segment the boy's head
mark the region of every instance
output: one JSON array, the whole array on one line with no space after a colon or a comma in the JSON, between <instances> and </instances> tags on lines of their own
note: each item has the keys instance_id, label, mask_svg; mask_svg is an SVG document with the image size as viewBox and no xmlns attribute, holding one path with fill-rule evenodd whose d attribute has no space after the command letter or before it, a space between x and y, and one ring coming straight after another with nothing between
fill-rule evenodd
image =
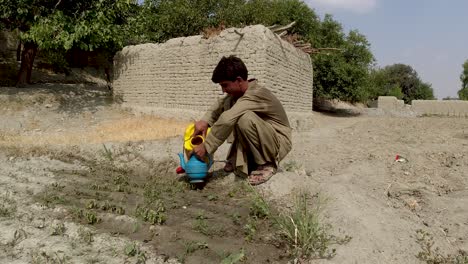
<instances>
[{"instance_id":1,"label":"boy's head","mask_svg":"<svg viewBox=\"0 0 468 264\"><path fill-rule=\"evenodd\" d=\"M248 77L248 71L245 65L241 59L233 55L232 55L228 57L222 57L218 64L213 71L212 80L215 83L219 83L223 81L235 81L239 76L242 80L246 81Z\"/></svg>"}]
</instances>

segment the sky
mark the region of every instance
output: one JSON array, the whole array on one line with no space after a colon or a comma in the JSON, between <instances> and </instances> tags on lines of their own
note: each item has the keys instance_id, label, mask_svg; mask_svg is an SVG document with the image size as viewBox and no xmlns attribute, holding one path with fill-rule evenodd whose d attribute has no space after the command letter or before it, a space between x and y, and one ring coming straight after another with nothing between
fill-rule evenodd
<instances>
[{"instance_id":1,"label":"sky","mask_svg":"<svg viewBox=\"0 0 468 264\"><path fill-rule=\"evenodd\" d=\"M468 0L332 0L306 0L304 1L322 17L325 13L333 14L334 19L342 24L346 33L355 28L362 34L366 36L371 45L371 49L376 59L377 66L382 67L398 63L410 65L418 74L423 81L432 84L435 97L439 99L446 97L457 97L457 92L461 87L460 77L463 62L468 59Z\"/></svg>"}]
</instances>

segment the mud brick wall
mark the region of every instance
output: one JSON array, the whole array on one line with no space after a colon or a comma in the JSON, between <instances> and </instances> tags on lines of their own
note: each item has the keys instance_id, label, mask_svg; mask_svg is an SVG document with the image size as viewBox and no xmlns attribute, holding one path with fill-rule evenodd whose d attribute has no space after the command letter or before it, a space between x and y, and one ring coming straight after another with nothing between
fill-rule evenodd
<instances>
[{"instance_id":1,"label":"mud brick wall","mask_svg":"<svg viewBox=\"0 0 468 264\"><path fill-rule=\"evenodd\" d=\"M419 115L426 115L449 116L464 117L468 117L468 101L456 100L442 100L444 101L436 100L412 100L412 109Z\"/></svg>"},{"instance_id":2,"label":"mud brick wall","mask_svg":"<svg viewBox=\"0 0 468 264\"><path fill-rule=\"evenodd\" d=\"M395 97L391 96L379 96L378 101L378 108L383 110L389 113L396 112L411 112L418 116L432 116L430 115L441 116L468 117L468 101L456 100L413 100L410 105L405 105L403 100L399 100Z\"/></svg>"},{"instance_id":3,"label":"mud brick wall","mask_svg":"<svg viewBox=\"0 0 468 264\"><path fill-rule=\"evenodd\" d=\"M243 60L249 71L249 78L257 78L261 84L266 85L282 102L288 112L311 113L312 109L313 77L311 60L309 55L296 48L288 42L282 40L267 28L261 25L256 25L237 29L233 28L227 29L212 37L205 38L201 35L181 38L176 38L160 44L146 44L126 47L114 57L114 64L113 87L116 95L121 97L125 104L130 106L163 108L168 109L195 110L204 111L220 97L221 90L219 85L211 83L212 72L222 56L236 55Z\"/></svg>"},{"instance_id":4,"label":"mud brick wall","mask_svg":"<svg viewBox=\"0 0 468 264\"><path fill-rule=\"evenodd\" d=\"M379 96L377 102L378 108L385 110L392 111L399 111L403 109L405 105L403 100L398 100L396 97L392 96Z\"/></svg>"}]
</instances>

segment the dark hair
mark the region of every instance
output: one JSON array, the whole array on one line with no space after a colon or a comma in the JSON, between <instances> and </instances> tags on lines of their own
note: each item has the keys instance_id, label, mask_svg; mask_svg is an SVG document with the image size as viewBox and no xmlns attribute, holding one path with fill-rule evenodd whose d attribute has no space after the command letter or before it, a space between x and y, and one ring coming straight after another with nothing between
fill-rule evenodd
<instances>
[{"instance_id":1,"label":"dark hair","mask_svg":"<svg viewBox=\"0 0 468 264\"><path fill-rule=\"evenodd\" d=\"M241 59L233 55L227 57L223 56L216 67L213 72L212 78L211 80L215 83L219 83L222 81L235 81L237 77L241 77L243 80L247 80L248 75L248 71L245 65Z\"/></svg>"}]
</instances>

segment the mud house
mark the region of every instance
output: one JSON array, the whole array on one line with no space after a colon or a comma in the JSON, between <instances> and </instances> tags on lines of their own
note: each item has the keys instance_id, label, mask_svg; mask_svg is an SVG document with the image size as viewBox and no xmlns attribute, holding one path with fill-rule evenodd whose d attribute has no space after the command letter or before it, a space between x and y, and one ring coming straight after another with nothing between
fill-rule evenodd
<instances>
[{"instance_id":1,"label":"mud house","mask_svg":"<svg viewBox=\"0 0 468 264\"><path fill-rule=\"evenodd\" d=\"M219 86L211 82L212 71L222 56L235 55L241 58L245 62L249 72L249 78L257 78L259 82L271 89L282 102L295 128L303 128L310 125L308 118L312 113L313 80L312 63L309 55L288 42L283 40L269 29L261 25L256 25L243 28L229 28L214 36L208 37L201 35L171 39L165 43L155 44L145 44L126 47L114 57L114 74L113 85L116 96L121 97L125 105L137 110L169 116L181 116L181 109L185 118L194 118L211 105L220 97L220 90Z\"/></svg>"}]
</instances>

